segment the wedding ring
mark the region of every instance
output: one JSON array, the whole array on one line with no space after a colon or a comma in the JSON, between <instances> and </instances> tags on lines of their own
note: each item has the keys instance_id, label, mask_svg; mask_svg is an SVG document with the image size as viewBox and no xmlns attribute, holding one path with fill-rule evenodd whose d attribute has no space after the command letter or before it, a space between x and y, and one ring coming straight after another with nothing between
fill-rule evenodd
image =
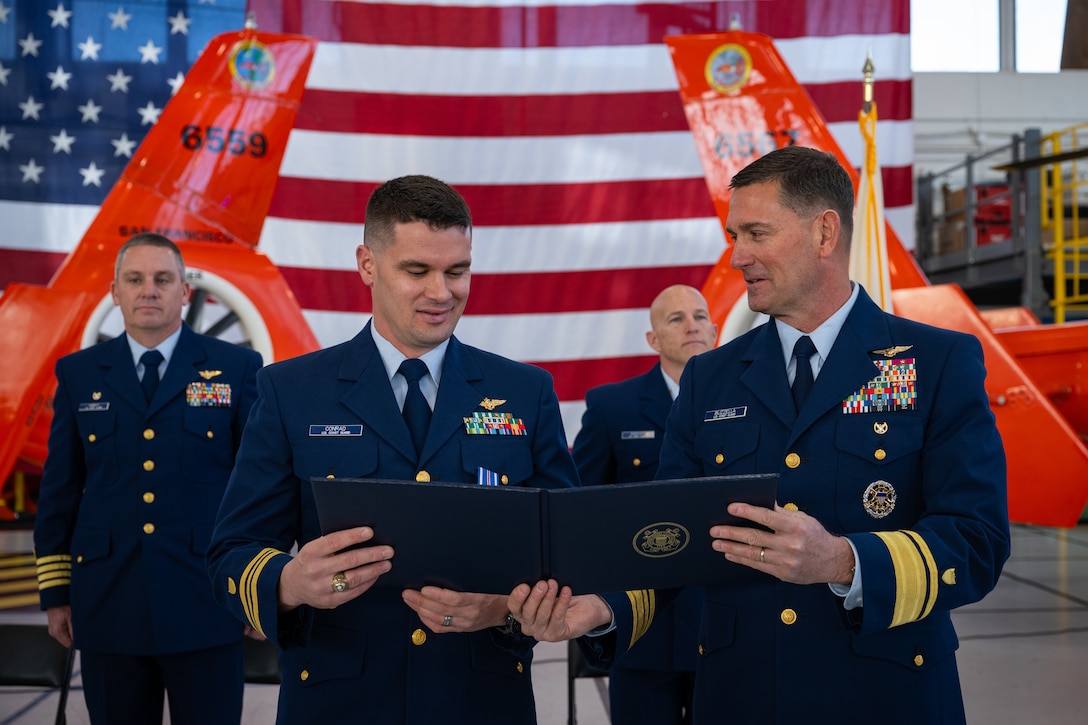
<instances>
[{"instance_id":1,"label":"wedding ring","mask_svg":"<svg viewBox=\"0 0 1088 725\"><path fill-rule=\"evenodd\" d=\"M332 578L332 587L335 592L341 593L347 590L349 586L346 576L343 572L337 572Z\"/></svg>"},{"instance_id":2,"label":"wedding ring","mask_svg":"<svg viewBox=\"0 0 1088 725\"><path fill-rule=\"evenodd\" d=\"M765 559L765 551L766 551L765 547L761 547L760 551L759 558L760 563L764 563Z\"/></svg>"},{"instance_id":3,"label":"wedding ring","mask_svg":"<svg viewBox=\"0 0 1088 725\"><path fill-rule=\"evenodd\" d=\"M452 626L452 615L446 615L443 619L442 625L445 627L449 627Z\"/></svg>"}]
</instances>

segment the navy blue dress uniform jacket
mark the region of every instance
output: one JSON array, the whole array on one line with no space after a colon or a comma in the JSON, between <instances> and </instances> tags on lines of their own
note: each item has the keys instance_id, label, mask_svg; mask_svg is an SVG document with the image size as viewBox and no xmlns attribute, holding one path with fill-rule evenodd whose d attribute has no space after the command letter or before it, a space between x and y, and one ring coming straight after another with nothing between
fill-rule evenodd
<instances>
[{"instance_id":1,"label":"navy blue dress uniform jacket","mask_svg":"<svg viewBox=\"0 0 1088 725\"><path fill-rule=\"evenodd\" d=\"M309 479L327 476L414 480L422 470L435 482L476 483L480 466L495 472L515 486L558 487L577 485L577 474L567 446L550 374L450 340L431 423L419 462L368 324L352 341L264 368L258 377L258 397L222 507L208 558L216 596L238 617L262 632L281 649L280 723L350 722L374 724L487 723L534 723L535 711L530 675L533 639L505 635L493 628L473 633L431 633L402 599L400 590L376 587L332 611L303 607L281 616L276 593L281 570L291 558L285 553L321 535ZM504 401L494 410L524 421L525 435L469 435L464 419L485 410L484 400ZM469 539L483 546L502 546L483 537L467 537L465 542L433 541L434 547L465 546L464 556L474 555ZM356 426L359 435L332 437L314 435L327 425Z\"/></svg>"},{"instance_id":2,"label":"navy blue dress uniform jacket","mask_svg":"<svg viewBox=\"0 0 1088 725\"><path fill-rule=\"evenodd\" d=\"M666 421L673 402L659 363L646 373L620 382L602 385L586 392L586 408L572 451L582 485L594 485L651 481L657 472ZM696 632L702 601L702 588L689 586L673 603L671 615L660 617L649 631L630 649L619 655L617 664L634 669L662 671L695 671L697 658Z\"/></svg>"},{"instance_id":3,"label":"navy blue dress uniform jacket","mask_svg":"<svg viewBox=\"0 0 1088 725\"><path fill-rule=\"evenodd\" d=\"M695 723L725 721L793 724L815 720L842 723L963 723L964 713L954 654L958 644L949 611L981 599L994 587L1009 552L1005 455L983 384L985 370L981 347L975 337L914 323L882 312L862 289L801 411L795 414L778 335L771 322L723 347L691 359L685 371L678 400L669 419L659 475L668 477L779 472L778 504L815 516L831 533L846 536L857 548L864 589L863 606L849 611L826 584L791 585L742 566L730 584L708 588L701 630L694 710ZM645 627L656 603L654 592L608 597L616 614L620 647ZM883 365L907 394L889 410L865 409L877 383L877 364Z\"/></svg>"},{"instance_id":4,"label":"navy blue dress uniform jacket","mask_svg":"<svg viewBox=\"0 0 1088 725\"><path fill-rule=\"evenodd\" d=\"M71 604L75 647L88 651L127 655L160 655L210 648L241 641L242 627L211 596L204 556L249 411L256 396L256 372L262 363L259 353L197 334L185 325L152 402L146 403L126 335L61 358L56 365L58 384L34 534L42 609Z\"/></svg>"}]
</instances>

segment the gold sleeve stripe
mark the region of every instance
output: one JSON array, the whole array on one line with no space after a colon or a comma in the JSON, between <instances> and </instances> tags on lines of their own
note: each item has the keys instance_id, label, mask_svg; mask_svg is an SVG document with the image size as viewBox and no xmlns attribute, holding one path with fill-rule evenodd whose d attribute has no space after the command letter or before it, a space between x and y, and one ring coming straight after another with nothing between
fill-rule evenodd
<instances>
[{"instance_id":1,"label":"gold sleeve stripe","mask_svg":"<svg viewBox=\"0 0 1088 725\"><path fill-rule=\"evenodd\" d=\"M71 581L69 576L50 581L45 581L39 580L39 591L43 591L54 587L63 586L69 586Z\"/></svg>"},{"instance_id":2,"label":"gold sleeve stripe","mask_svg":"<svg viewBox=\"0 0 1088 725\"><path fill-rule=\"evenodd\" d=\"M56 563L45 565L38 565L36 568L39 576L50 573L61 572L72 572L72 566L71 562L64 562L62 563Z\"/></svg>"},{"instance_id":3,"label":"gold sleeve stripe","mask_svg":"<svg viewBox=\"0 0 1088 725\"><path fill-rule=\"evenodd\" d=\"M46 582L55 581L59 579L70 580L71 578L71 570L56 570L58 571L39 572L37 576L39 584L42 584Z\"/></svg>"},{"instance_id":4,"label":"gold sleeve stripe","mask_svg":"<svg viewBox=\"0 0 1088 725\"><path fill-rule=\"evenodd\" d=\"M69 586L71 582L72 564L72 557L66 554L41 557L36 560L36 569L39 591L60 586Z\"/></svg>"},{"instance_id":5,"label":"gold sleeve stripe","mask_svg":"<svg viewBox=\"0 0 1088 725\"><path fill-rule=\"evenodd\" d=\"M918 549L920 555L924 560L927 572L927 578L928 592L924 608L919 618L922 619L930 615L935 605L938 591L939 571L931 550L923 537L916 532L907 530L906 534L911 537Z\"/></svg>"},{"instance_id":6,"label":"gold sleeve stripe","mask_svg":"<svg viewBox=\"0 0 1088 725\"><path fill-rule=\"evenodd\" d=\"M656 594L654 590L635 590L626 592L631 604L633 619L631 638L629 648L633 646L645 633L652 622L655 613L656 603Z\"/></svg>"},{"instance_id":7,"label":"gold sleeve stripe","mask_svg":"<svg viewBox=\"0 0 1088 725\"><path fill-rule=\"evenodd\" d=\"M875 532L887 547L892 561L896 585L895 600L890 627L894 627L921 619L924 615L923 606L928 600L933 581L937 573L935 567L928 566L923 553L916 544L914 539L905 532Z\"/></svg>"},{"instance_id":8,"label":"gold sleeve stripe","mask_svg":"<svg viewBox=\"0 0 1088 725\"><path fill-rule=\"evenodd\" d=\"M272 548L265 548L258 553L245 568L239 580L239 598L245 614L251 625L263 635L265 635L260 619L258 591L258 581L265 565L276 555L282 552Z\"/></svg>"},{"instance_id":9,"label":"gold sleeve stripe","mask_svg":"<svg viewBox=\"0 0 1088 725\"><path fill-rule=\"evenodd\" d=\"M54 555L44 556L36 558L36 564L40 567L49 564L62 562L71 564L72 558L71 554L58 554Z\"/></svg>"}]
</instances>

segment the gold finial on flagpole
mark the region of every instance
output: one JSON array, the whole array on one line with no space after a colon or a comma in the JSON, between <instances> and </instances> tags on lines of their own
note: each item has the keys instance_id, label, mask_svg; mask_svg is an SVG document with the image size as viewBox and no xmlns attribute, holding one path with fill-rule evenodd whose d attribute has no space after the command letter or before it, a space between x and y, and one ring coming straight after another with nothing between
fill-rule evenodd
<instances>
[{"instance_id":1,"label":"gold finial on flagpole","mask_svg":"<svg viewBox=\"0 0 1088 725\"><path fill-rule=\"evenodd\" d=\"M873 100L873 77L875 69L872 61L871 49L867 52L867 57L862 69L864 80L864 111L869 112Z\"/></svg>"}]
</instances>

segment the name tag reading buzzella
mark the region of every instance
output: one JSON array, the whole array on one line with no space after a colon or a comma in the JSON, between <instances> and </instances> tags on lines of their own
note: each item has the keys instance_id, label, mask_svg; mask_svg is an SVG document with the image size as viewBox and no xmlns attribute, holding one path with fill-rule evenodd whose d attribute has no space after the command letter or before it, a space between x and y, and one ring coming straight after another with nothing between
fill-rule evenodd
<instances>
[{"instance_id":1,"label":"name tag reading buzzella","mask_svg":"<svg viewBox=\"0 0 1088 725\"><path fill-rule=\"evenodd\" d=\"M360 424L324 425L309 425L309 437L358 437L362 435L364 427Z\"/></svg>"},{"instance_id":2,"label":"name tag reading buzzella","mask_svg":"<svg viewBox=\"0 0 1088 725\"><path fill-rule=\"evenodd\" d=\"M747 411L747 406L740 406L736 407L705 411L704 422L711 422L746 417Z\"/></svg>"},{"instance_id":3,"label":"name tag reading buzzella","mask_svg":"<svg viewBox=\"0 0 1088 725\"><path fill-rule=\"evenodd\" d=\"M621 440L639 440L654 439L656 435L655 430L649 430L647 431L621 431Z\"/></svg>"}]
</instances>

